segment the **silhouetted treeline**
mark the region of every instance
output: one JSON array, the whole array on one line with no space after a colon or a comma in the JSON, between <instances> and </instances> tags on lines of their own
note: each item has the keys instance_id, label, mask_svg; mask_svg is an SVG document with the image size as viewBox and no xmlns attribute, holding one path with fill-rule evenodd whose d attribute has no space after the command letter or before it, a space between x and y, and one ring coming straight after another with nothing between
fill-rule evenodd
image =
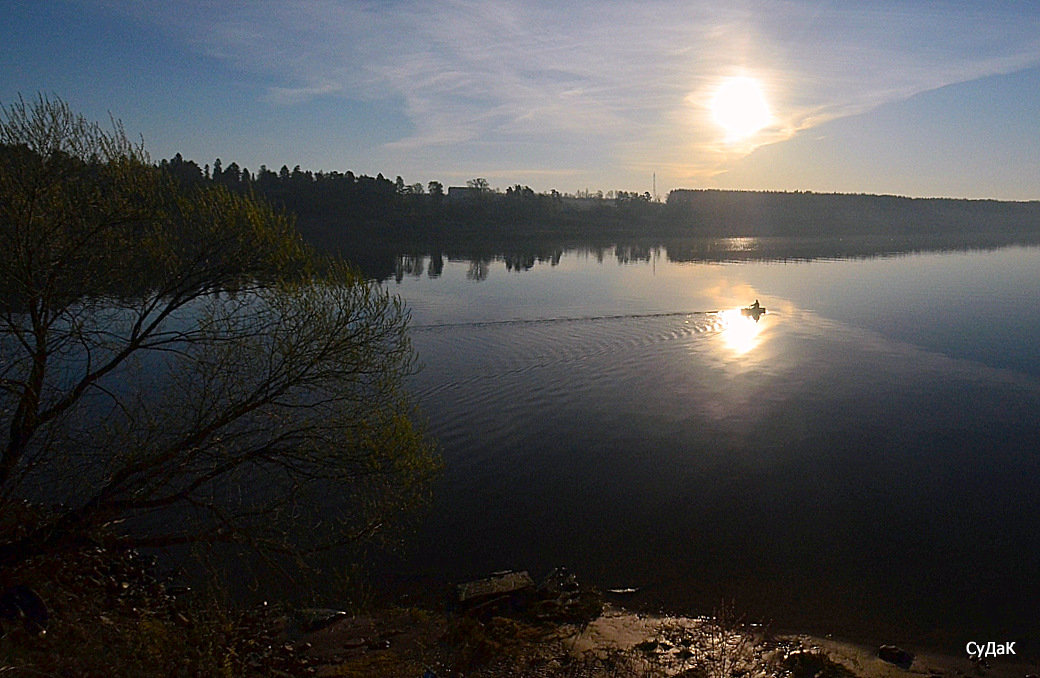
<instances>
[{"instance_id":1,"label":"silhouetted treeline","mask_svg":"<svg viewBox=\"0 0 1040 678\"><path fill-rule=\"evenodd\" d=\"M382 177L355 176L353 172L318 172L304 171L297 166L291 170L284 165L277 173L263 165L254 173L233 162L224 167L218 158L211 166L200 167L196 162L184 159L178 154L171 159L162 161L160 165L183 182L191 183L212 182L221 184L235 191L252 192L262 197L275 206L291 212L304 220L317 216L340 221L345 224L391 223L405 212L396 184Z\"/></svg>"},{"instance_id":2,"label":"silhouetted treeline","mask_svg":"<svg viewBox=\"0 0 1040 678\"><path fill-rule=\"evenodd\" d=\"M651 222L664 205L652 203L648 194L612 190L611 199L573 198L556 191L537 193L528 186L514 185L502 190L492 189L484 178L469 180L466 186L446 187L440 182L407 184L401 177L391 180L380 174L374 177L346 172L315 172L283 166L276 172L264 166L253 172L233 162L226 166L218 159L211 165L201 166L178 155L159 164L183 182L194 183L213 181L234 190L255 193L274 205L296 214L303 230L331 235L364 232L377 235L388 230L430 235L473 230L508 232L522 228L525 233L551 231L579 231L596 227L613 229Z\"/></svg>"},{"instance_id":3,"label":"silhouetted treeline","mask_svg":"<svg viewBox=\"0 0 1040 678\"><path fill-rule=\"evenodd\" d=\"M921 199L886 195L700 190L674 190L668 197L665 221L688 234L721 237L754 236L795 236L947 234L974 233L1018 233L1040 231L1040 201L1017 202L936 198Z\"/></svg>"},{"instance_id":4,"label":"silhouetted treeline","mask_svg":"<svg viewBox=\"0 0 1040 678\"><path fill-rule=\"evenodd\" d=\"M832 241L826 248L831 256L941 248L946 241L961 247L987 247L993 242L1015 242L1040 236L1040 202L949 199L918 199L879 195L674 189L665 203L652 202L650 194L611 190L605 197L568 196L555 191L541 194L521 184L493 190L485 179L474 179L461 186L445 186L437 181L409 184L399 177L357 175L352 172L314 172L283 166L276 172L263 166L253 172L233 162L201 166L177 155L159 165L185 184L216 182L236 192L252 193L293 214L303 235L317 247L347 257L375 278L401 275L400 255L409 252L458 256L477 262L515 252L524 252L510 261L512 270L525 270L531 264L531 247L540 254L578 246L610 246L621 241L695 239L700 243L682 255L686 247L668 249L671 256L709 259L810 257L818 255L818 244L797 244L794 239L846 238ZM759 238L752 251L732 251L732 243L713 244L712 238ZM875 240L862 252L848 237L890 238L887 244ZM786 243L768 242L768 252L757 250L767 244L762 238L785 238Z\"/></svg>"}]
</instances>

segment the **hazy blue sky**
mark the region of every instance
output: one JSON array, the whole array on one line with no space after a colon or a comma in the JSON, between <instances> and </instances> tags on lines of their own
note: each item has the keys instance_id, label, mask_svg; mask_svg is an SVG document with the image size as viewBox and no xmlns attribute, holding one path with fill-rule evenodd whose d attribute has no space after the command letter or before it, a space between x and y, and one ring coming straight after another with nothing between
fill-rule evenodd
<instances>
[{"instance_id":1,"label":"hazy blue sky","mask_svg":"<svg viewBox=\"0 0 1040 678\"><path fill-rule=\"evenodd\" d=\"M260 164L404 176L408 183L487 177L493 186L527 184L538 190L650 190L654 171L659 194L678 186L894 193L911 195L1040 199L1040 4L1032 2L661 0L575 2L514 0L234 2L112 0L74 2L5 0L0 7L0 103L41 92L60 96L92 119L120 118L131 132L140 134L156 160L178 152L203 164L217 157L255 170ZM764 128L735 143L716 122L711 101L722 84L736 75L758 83L770 116Z\"/></svg>"}]
</instances>

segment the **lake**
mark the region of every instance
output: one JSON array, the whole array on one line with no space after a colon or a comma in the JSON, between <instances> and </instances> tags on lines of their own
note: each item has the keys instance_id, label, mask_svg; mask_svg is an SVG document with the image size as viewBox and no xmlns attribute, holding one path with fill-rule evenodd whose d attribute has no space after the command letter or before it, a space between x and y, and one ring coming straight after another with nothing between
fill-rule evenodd
<instances>
[{"instance_id":1,"label":"lake","mask_svg":"<svg viewBox=\"0 0 1040 678\"><path fill-rule=\"evenodd\" d=\"M960 652L968 640L1035 640L1040 628L1040 324L1034 308L1040 297L1040 246L817 259L713 261L664 247L562 249L549 255L474 258L471 262L419 255L398 260L398 275L385 283L413 309L413 340L424 369L408 382L442 447L446 468L418 533L390 568L396 580L418 589L510 568L528 569L537 577L562 564L601 589L634 588L637 592L615 598L624 605L703 614L730 600L750 618L775 627L887 642L921 643ZM756 322L736 310L757 299L769 310ZM729 242L734 252L754 243Z\"/></svg>"}]
</instances>

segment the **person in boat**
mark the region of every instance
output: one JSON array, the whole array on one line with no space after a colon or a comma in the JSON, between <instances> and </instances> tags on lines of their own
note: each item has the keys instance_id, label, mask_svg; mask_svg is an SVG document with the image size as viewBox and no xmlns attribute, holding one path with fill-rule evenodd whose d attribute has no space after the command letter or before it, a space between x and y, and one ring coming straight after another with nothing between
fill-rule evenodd
<instances>
[{"instance_id":1,"label":"person in boat","mask_svg":"<svg viewBox=\"0 0 1040 678\"><path fill-rule=\"evenodd\" d=\"M760 304L758 299L756 299L754 303L750 306L750 309L756 310L760 308L761 308Z\"/></svg>"}]
</instances>

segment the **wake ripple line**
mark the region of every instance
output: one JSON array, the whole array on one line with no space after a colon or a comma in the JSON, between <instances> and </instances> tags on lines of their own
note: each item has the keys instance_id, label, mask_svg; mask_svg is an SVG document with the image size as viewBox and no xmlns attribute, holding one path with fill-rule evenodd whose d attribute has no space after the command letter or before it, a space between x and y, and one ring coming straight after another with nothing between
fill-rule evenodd
<instances>
[{"instance_id":1,"label":"wake ripple line","mask_svg":"<svg viewBox=\"0 0 1040 678\"><path fill-rule=\"evenodd\" d=\"M625 314L525 319L516 319L477 321L469 321L413 325L409 329L413 331L433 330L448 328L498 326L519 325L535 325L574 322L572 323L612 320L651 318L660 318L701 315L719 315L720 309L710 311L682 311L636 314Z\"/></svg>"},{"instance_id":2,"label":"wake ripple line","mask_svg":"<svg viewBox=\"0 0 1040 678\"><path fill-rule=\"evenodd\" d=\"M591 347L587 344L565 349L560 353L551 354L539 353L509 357L504 360L505 364L497 364L486 371L419 389L414 393L420 400L475 383L520 375L533 370L559 367L590 359L594 359L620 351L625 352L660 343L667 342L713 331L717 328L709 325L705 327L695 325L634 336L617 336ZM649 314L630 316L617 316L613 318L669 317L711 314L706 313L692 313ZM485 398L481 391L469 394L464 400L478 402ZM495 322L489 325L502 325L507 323ZM475 324L464 324L469 327Z\"/></svg>"}]
</instances>

